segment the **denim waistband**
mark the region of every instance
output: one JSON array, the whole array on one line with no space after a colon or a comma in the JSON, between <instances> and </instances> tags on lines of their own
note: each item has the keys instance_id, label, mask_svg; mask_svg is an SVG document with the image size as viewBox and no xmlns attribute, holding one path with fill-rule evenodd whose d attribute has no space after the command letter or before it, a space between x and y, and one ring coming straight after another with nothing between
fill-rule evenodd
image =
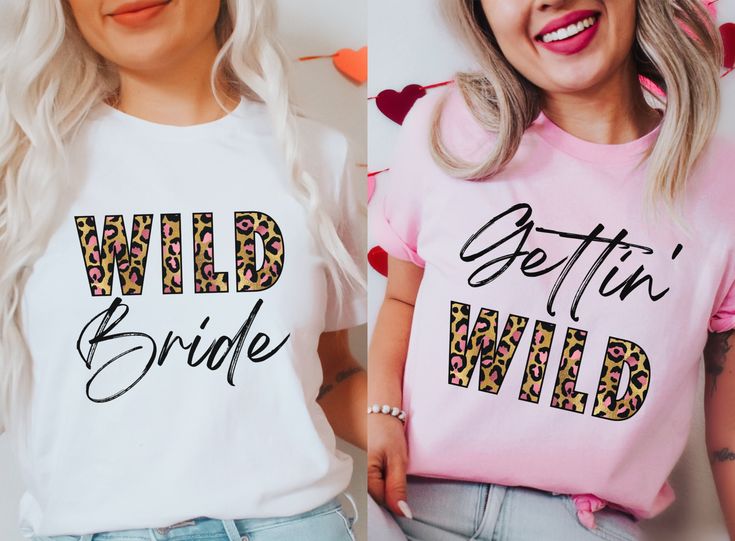
<instances>
[{"instance_id":1,"label":"denim waistband","mask_svg":"<svg viewBox=\"0 0 735 541\"><path fill-rule=\"evenodd\" d=\"M340 500L336 497L309 511L295 515L271 518L225 519L216 519L208 517L197 517L158 528L136 529L102 532L77 536L34 537L33 541L123 541L130 540L171 541L184 540L194 538L203 539L225 535L228 541L241 541L247 538L246 533L251 533L287 523L332 512L341 507ZM343 492L353 508L352 515L345 518L351 528L358 519L358 512L353 498L349 493Z\"/></svg>"}]
</instances>

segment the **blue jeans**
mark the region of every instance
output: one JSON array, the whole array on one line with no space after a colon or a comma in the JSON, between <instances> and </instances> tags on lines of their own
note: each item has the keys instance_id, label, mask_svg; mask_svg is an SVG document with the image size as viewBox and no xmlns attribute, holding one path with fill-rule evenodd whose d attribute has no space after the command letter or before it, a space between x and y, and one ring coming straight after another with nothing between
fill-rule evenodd
<instances>
[{"instance_id":1,"label":"blue jeans","mask_svg":"<svg viewBox=\"0 0 735 541\"><path fill-rule=\"evenodd\" d=\"M607 507L595 513L596 528L590 531L579 522L575 505L569 496L561 495L525 488L408 476L407 500L413 514L413 520L395 516L399 526L410 541L635 541L640 538L640 531L634 518L627 514Z\"/></svg>"},{"instance_id":2,"label":"blue jeans","mask_svg":"<svg viewBox=\"0 0 735 541\"><path fill-rule=\"evenodd\" d=\"M341 503L336 498L312 510L298 515L277 518L257 519L222 520L199 517L163 528L123 530L75 536L32 537L33 541L220 541L354 541L352 527L357 517L348 517L343 511Z\"/></svg>"}]
</instances>

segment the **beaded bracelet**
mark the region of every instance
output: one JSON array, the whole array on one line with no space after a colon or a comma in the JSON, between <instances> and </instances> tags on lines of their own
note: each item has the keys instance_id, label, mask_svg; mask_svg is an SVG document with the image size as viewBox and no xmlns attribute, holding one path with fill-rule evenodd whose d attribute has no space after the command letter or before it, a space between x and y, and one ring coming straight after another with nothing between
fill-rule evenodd
<instances>
[{"instance_id":1,"label":"beaded bracelet","mask_svg":"<svg viewBox=\"0 0 735 541\"><path fill-rule=\"evenodd\" d=\"M377 413L389 415L395 417L403 423L405 423L406 417L407 416L406 412L397 407L392 407L386 404L381 406L377 403L370 406L368 406L367 413L370 414Z\"/></svg>"}]
</instances>

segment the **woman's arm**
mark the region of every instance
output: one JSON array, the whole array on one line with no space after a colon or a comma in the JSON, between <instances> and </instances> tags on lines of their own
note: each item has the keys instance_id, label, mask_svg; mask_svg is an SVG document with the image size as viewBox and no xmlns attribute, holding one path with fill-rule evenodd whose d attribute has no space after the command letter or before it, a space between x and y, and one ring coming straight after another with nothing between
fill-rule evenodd
<instances>
[{"instance_id":1,"label":"woman's arm","mask_svg":"<svg viewBox=\"0 0 735 541\"><path fill-rule=\"evenodd\" d=\"M377 319L369 351L369 365L370 375L368 387L370 402L400 407L402 402L402 383L415 301L424 269L408 262L390 257L386 294ZM377 502L385 505L395 513L410 517L410 510L406 503L406 467L408 458L403 424L392 416L376 414L369 416L368 488L371 495Z\"/></svg>"},{"instance_id":2,"label":"woman's arm","mask_svg":"<svg viewBox=\"0 0 735 541\"><path fill-rule=\"evenodd\" d=\"M336 435L346 441L364 450L367 448L366 411L367 405L366 398L367 376L365 371L351 353L349 345L349 337L347 329L338 331L323 333L320 338L318 349L324 375L323 383L317 399L324 411Z\"/></svg>"},{"instance_id":3,"label":"woman's arm","mask_svg":"<svg viewBox=\"0 0 735 541\"><path fill-rule=\"evenodd\" d=\"M707 447L722 509L730 536L735 541L735 329L722 333L710 333L704 353L706 372L705 406Z\"/></svg>"}]
</instances>

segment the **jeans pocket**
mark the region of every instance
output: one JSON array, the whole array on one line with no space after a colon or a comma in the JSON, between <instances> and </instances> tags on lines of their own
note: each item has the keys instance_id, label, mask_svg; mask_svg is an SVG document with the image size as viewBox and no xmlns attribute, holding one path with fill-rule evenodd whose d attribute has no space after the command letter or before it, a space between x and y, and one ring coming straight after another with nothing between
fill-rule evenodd
<instances>
[{"instance_id":1,"label":"jeans pocket","mask_svg":"<svg viewBox=\"0 0 735 541\"><path fill-rule=\"evenodd\" d=\"M609 541L639 541L641 534L640 529L634 519L622 512L612 509L606 508L595 513L597 526L596 531L600 532L603 538Z\"/></svg>"}]
</instances>

